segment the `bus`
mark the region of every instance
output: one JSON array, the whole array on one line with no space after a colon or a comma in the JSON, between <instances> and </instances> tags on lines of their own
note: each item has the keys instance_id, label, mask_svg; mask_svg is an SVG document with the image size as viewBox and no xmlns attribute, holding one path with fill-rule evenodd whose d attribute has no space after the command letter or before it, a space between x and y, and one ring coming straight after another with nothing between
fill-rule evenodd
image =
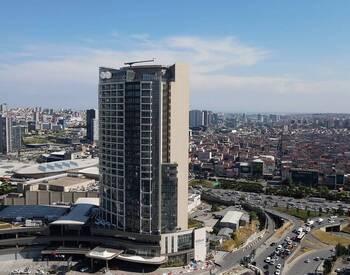
<instances>
[{"instance_id":1,"label":"bus","mask_svg":"<svg viewBox=\"0 0 350 275\"><path fill-rule=\"evenodd\" d=\"M305 236L306 233L305 232L301 232L297 237L297 241L301 241Z\"/></svg>"},{"instance_id":2,"label":"bus","mask_svg":"<svg viewBox=\"0 0 350 275\"><path fill-rule=\"evenodd\" d=\"M326 200L325 198L314 197L310 197L307 199L311 202L323 203L327 201Z\"/></svg>"}]
</instances>

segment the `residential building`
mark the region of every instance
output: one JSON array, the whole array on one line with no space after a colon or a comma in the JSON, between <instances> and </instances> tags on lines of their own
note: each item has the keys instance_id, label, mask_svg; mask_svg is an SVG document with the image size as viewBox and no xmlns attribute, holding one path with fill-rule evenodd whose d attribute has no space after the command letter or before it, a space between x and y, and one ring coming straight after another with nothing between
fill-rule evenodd
<instances>
[{"instance_id":1,"label":"residential building","mask_svg":"<svg viewBox=\"0 0 350 275\"><path fill-rule=\"evenodd\" d=\"M198 127L200 127L204 125L204 119L203 112L200 110L191 110L189 113L189 127L193 128Z\"/></svg>"},{"instance_id":2,"label":"residential building","mask_svg":"<svg viewBox=\"0 0 350 275\"><path fill-rule=\"evenodd\" d=\"M208 127L212 125L213 115L214 114L210 111L205 110L201 113L203 113L203 125L206 127Z\"/></svg>"}]
</instances>

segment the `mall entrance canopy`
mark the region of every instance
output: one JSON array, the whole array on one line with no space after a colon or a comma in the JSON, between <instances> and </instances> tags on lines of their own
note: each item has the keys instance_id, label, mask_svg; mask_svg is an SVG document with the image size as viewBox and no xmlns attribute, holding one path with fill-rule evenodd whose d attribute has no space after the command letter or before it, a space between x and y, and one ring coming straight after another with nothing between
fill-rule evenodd
<instances>
[{"instance_id":1,"label":"mall entrance canopy","mask_svg":"<svg viewBox=\"0 0 350 275\"><path fill-rule=\"evenodd\" d=\"M108 271L108 261L120 255L123 251L124 250L119 250L110 248L100 247L102 246L98 246L96 247L85 254L86 257L91 258L91 268L93 268L93 259L101 260L105 260L106 262L106 268Z\"/></svg>"}]
</instances>

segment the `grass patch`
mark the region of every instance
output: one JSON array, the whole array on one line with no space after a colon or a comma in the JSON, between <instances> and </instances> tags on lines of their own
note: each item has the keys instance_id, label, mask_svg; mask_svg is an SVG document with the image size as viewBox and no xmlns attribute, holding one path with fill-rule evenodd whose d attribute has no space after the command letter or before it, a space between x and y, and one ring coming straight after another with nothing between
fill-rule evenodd
<instances>
[{"instance_id":1,"label":"grass patch","mask_svg":"<svg viewBox=\"0 0 350 275\"><path fill-rule=\"evenodd\" d=\"M199 228L203 227L204 224L202 222L192 218L189 218L188 221L188 228Z\"/></svg>"},{"instance_id":2,"label":"grass patch","mask_svg":"<svg viewBox=\"0 0 350 275\"><path fill-rule=\"evenodd\" d=\"M342 230L342 232L350 234L350 223L348 223Z\"/></svg>"},{"instance_id":3,"label":"grass patch","mask_svg":"<svg viewBox=\"0 0 350 275\"><path fill-rule=\"evenodd\" d=\"M199 179L195 179L193 180L188 184L191 186L200 186L208 188L213 188L215 186L216 182L208 181L210 180Z\"/></svg>"},{"instance_id":4,"label":"grass patch","mask_svg":"<svg viewBox=\"0 0 350 275\"><path fill-rule=\"evenodd\" d=\"M282 227L278 228L275 233L276 236L280 238L289 228L292 224L290 221L288 221L284 223Z\"/></svg>"},{"instance_id":5,"label":"grass patch","mask_svg":"<svg viewBox=\"0 0 350 275\"><path fill-rule=\"evenodd\" d=\"M290 208L288 209L284 207L277 207L276 210L280 212L285 213L292 216L305 220L309 218L319 217L320 216L318 211L304 210L300 210L302 209L297 210L296 208Z\"/></svg>"},{"instance_id":6,"label":"grass patch","mask_svg":"<svg viewBox=\"0 0 350 275\"><path fill-rule=\"evenodd\" d=\"M244 244L252 234L254 234L257 230L259 223L258 221L254 220L252 223L245 226L241 227L235 232L233 234L233 238L229 240L224 241L221 246L222 250L227 251L231 251L235 248L237 248Z\"/></svg>"},{"instance_id":7,"label":"grass patch","mask_svg":"<svg viewBox=\"0 0 350 275\"><path fill-rule=\"evenodd\" d=\"M221 244L221 249L228 252L233 250L236 246L237 248L236 243L237 242L233 239L229 239L231 240L227 240L223 241L222 246Z\"/></svg>"},{"instance_id":8,"label":"grass patch","mask_svg":"<svg viewBox=\"0 0 350 275\"><path fill-rule=\"evenodd\" d=\"M23 143L26 144L38 144L49 143L49 139L45 136L41 136L37 135L38 136L28 136L23 138Z\"/></svg>"},{"instance_id":9,"label":"grass patch","mask_svg":"<svg viewBox=\"0 0 350 275\"><path fill-rule=\"evenodd\" d=\"M2 182L0 186L0 195L2 195L7 194L14 191L15 189L16 188L12 187L10 183L6 182ZM0 208L1 210L1 206Z\"/></svg>"},{"instance_id":10,"label":"grass patch","mask_svg":"<svg viewBox=\"0 0 350 275\"><path fill-rule=\"evenodd\" d=\"M302 247L300 250L302 253L303 254L312 250L310 247L304 246L306 247Z\"/></svg>"},{"instance_id":11,"label":"grass patch","mask_svg":"<svg viewBox=\"0 0 350 275\"><path fill-rule=\"evenodd\" d=\"M263 193L264 191L264 187L260 182L243 180L233 180L221 179L220 182L220 188L225 189L230 189L244 192Z\"/></svg>"},{"instance_id":12,"label":"grass patch","mask_svg":"<svg viewBox=\"0 0 350 275\"><path fill-rule=\"evenodd\" d=\"M345 246L350 245L350 239L348 238L343 237L326 232L323 231L319 229L314 231L313 230L312 234L315 238L324 243L330 245L334 245L334 246L340 243L340 244L345 245Z\"/></svg>"}]
</instances>

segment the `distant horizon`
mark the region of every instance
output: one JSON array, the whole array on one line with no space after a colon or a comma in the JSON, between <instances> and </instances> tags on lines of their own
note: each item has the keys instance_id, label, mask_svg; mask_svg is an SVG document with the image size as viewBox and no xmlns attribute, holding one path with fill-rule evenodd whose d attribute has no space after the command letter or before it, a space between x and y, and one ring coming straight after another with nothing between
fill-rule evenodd
<instances>
[{"instance_id":1,"label":"distant horizon","mask_svg":"<svg viewBox=\"0 0 350 275\"><path fill-rule=\"evenodd\" d=\"M350 111L349 113L339 112L282 112L266 111L262 112L254 111L225 111L215 110L204 108L189 108L189 111L194 110L211 111L215 113L232 114L242 114L253 115L258 114L265 115L269 114L284 115L350 115ZM36 108L49 109L58 110L62 109L64 110L81 111L85 111L89 109L99 109L96 107L77 108L75 107L57 107L49 106L51 107L45 106L36 105L30 106L12 106L8 104L7 103L8 102L0 102L0 104L7 104L9 110L10 109L18 109L20 108L25 109Z\"/></svg>"}]
</instances>

